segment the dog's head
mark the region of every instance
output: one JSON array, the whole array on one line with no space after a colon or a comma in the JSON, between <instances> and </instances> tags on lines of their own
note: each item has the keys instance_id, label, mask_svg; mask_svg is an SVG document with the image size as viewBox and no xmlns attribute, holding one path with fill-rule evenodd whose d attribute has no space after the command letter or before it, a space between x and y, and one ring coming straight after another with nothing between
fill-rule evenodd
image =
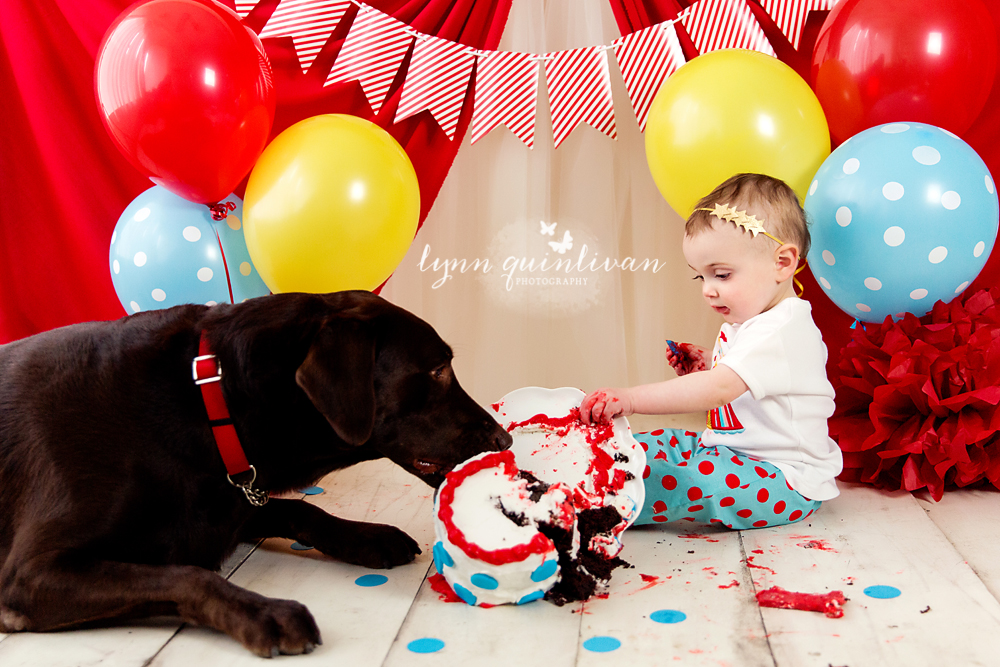
<instances>
[{"instance_id":1,"label":"dog's head","mask_svg":"<svg viewBox=\"0 0 1000 667\"><path fill-rule=\"evenodd\" d=\"M506 449L512 442L510 435L462 389L452 369L452 350L427 322L369 293L351 292L330 296L339 305L315 336L307 356L296 372L296 382L331 425L338 437L349 445L371 447L436 488L454 466L479 453Z\"/></svg>"}]
</instances>

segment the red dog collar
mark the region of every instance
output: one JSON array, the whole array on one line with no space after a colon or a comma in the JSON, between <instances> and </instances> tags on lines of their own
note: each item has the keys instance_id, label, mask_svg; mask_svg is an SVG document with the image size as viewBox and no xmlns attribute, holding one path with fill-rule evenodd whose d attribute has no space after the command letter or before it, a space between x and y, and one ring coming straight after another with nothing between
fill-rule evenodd
<instances>
[{"instance_id":1,"label":"red dog collar","mask_svg":"<svg viewBox=\"0 0 1000 667\"><path fill-rule=\"evenodd\" d=\"M249 502L256 506L263 506L268 500L268 493L251 487L256 478L256 470L248 462L238 437L221 388L222 369L219 360L212 352L207 339L207 333L203 331L200 338L199 355L192 361L192 371L195 384L199 386L215 440L228 472L227 477L230 483L243 490ZM246 473L250 473L249 481L236 482L232 477L240 475L246 477Z\"/></svg>"}]
</instances>

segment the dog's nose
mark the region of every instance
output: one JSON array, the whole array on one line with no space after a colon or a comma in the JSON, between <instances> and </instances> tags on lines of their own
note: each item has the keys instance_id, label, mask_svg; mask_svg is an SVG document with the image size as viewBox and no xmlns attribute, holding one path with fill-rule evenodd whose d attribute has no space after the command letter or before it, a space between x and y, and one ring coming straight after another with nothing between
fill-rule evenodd
<instances>
[{"instance_id":1,"label":"dog's nose","mask_svg":"<svg viewBox=\"0 0 1000 667\"><path fill-rule=\"evenodd\" d=\"M512 436L507 431L499 430L492 440L495 447L495 451L503 451L510 448L513 442Z\"/></svg>"}]
</instances>

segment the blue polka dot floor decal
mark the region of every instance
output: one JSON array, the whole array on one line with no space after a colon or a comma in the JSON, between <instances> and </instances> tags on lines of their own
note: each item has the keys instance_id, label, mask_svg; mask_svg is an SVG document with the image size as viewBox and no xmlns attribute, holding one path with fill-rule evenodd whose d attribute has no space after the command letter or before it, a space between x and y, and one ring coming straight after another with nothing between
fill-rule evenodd
<instances>
[{"instance_id":1,"label":"blue polka dot floor decal","mask_svg":"<svg viewBox=\"0 0 1000 667\"><path fill-rule=\"evenodd\" d=\"M311 486L301 489L300 488L300 492L306 495L317 495L323 493L324 489L320 487L316 486Z\"/></svg>"},{"instance_id":2,"label":"blue polka dot floor decal","mask_svg":"<svg viewBox=\"0 0 1000 667\"><path fill-rule=\"evenodd\" d=\"M301 551L310 550L314 548L310 545L303 543L295 542L290 545L291 550Z\"/></svg>"},{"instance_id":3,"label":"blue polka dot floor decal","mask_svg":"<svg viewBox=\"0 0 1000 667\"><path fill-rule=\"evenodd\" d=\"M445 644L442 640L434 638L421 638L408 643L407 647L411 652L420 653L434 653L444 648Z\"/></svg>"},{"instance_id":4,"label":"blue polka dot floor decal","mask_svg":"<svg viewBox=\"0 0 1000 667\"><path fill-rule=\"evenodd\" d=\"M889 599L897 597L901 595L901 590L893 586L881 585L874 585L865 588L863 592L866 595L873 598L882 599Z\"/></svg>"},{"instance_id":5,"label":"blue polka dot floor decal","mask_svg":"<svg viewBox=\"0 0 1000 667\"><path fill-rule=\"evenodd\" d=\"M651 620L658 623L678 623L686 620L686 614L677 610L664 609L653 612L650 616Z\"/></svg>"},{"instance_id":6,"label":"blue polka dot floor decal","mask_svg":"<svg viewBox=\"0 0 1000 667\"><path fill-rule=\"evenodd\" d=\"M621 642L615 638L607 636L596 636L587 640L583 643L583 647L587 650L593 652L600 652L600 653L613 651L617 649L621 646Z\"/></svg>"},{"instance_id":7,"label":"blue polka dot floor decal","mask_svg":"<svg viewBox=\"0 0 1000 667\"><path fill-rule=\"evenodd\" d=\"M369 574L358 577L355 581L356 585L364 587L373 587L383 585L389 580L385 575L375 574Z\"/></svg>"}]
</instances>

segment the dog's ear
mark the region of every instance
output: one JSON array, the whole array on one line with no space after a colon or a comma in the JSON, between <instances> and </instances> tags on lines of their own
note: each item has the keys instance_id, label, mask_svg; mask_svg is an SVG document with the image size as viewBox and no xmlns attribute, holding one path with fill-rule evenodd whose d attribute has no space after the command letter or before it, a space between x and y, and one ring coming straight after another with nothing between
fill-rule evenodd
<instances>
[{"instance_id":1,"label":"dog's ear","mask_svg":"<svg viewBox=\"0 0 1000 667\"><path fill-rule=\"evenodd\" d=\"M318 332L305 359L296 371L296 381L319 411L324 415L340 438L351 445L361 445L370 438L374 426L375 414L374 366L375 356L374 337L366 324L352 320L330 320Z\"/></svg>"}]
</instances>

